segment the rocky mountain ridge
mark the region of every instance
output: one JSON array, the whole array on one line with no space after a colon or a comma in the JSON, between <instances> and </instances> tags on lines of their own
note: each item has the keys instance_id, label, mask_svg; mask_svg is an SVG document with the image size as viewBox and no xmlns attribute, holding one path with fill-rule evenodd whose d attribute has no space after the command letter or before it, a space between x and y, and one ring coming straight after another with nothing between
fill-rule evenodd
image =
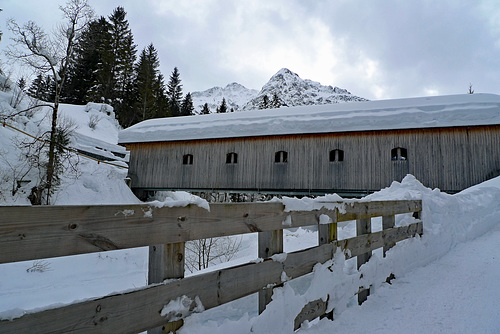
<instances>
[{"instance_id":1,"label":"rocky mountain ridge","mask_svg":"<svg viewBox=\"0 0 500 334\"><path fill-rule=\"evenodd\" d=\"M361 101L368 101L366 99L353 95L348 91L342 88L322 85L318 82L307 79L300 78L299 75L285 68L283 68L273 75L260 91L249 89L240 84L234 82L224 87L214 87L204 91L191 93L196 113L199 113L206 102L211 112L214 113L221 103L224 97L227 104L228 110L240 111L245 110L253 110L261 108L265 96L271 101L275 95L278 97L282 106L292 106L315 105Z\"/></svg>"}]
</instances>

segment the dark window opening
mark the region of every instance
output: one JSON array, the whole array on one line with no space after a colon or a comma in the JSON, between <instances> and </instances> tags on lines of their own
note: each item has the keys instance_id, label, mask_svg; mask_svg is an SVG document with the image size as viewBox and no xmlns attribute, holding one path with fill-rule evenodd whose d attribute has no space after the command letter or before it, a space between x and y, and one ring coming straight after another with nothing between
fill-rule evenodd
<instances>
[{"instance_id":1,"label":"dark window opening","mask_svg":"<svg viewBox=\"0 0 500 334\"><path fill-rule=\"evenodd\" d=\"M330 162L339 162L344 161L344 151L339 149L335 149L335 150L330 151L330 155L329 158Z\"/></svg>"},{"instance_id":2,"label":"dark window opening","mask_svg":"<svg viewBox=\"0 0 500 334\"><path fill-rule=\"evenodd\" d=\"M234 152L233 152L226 154L226 163L229 164L237 164L238 160L238 154Z\"/></svg>"},{"instance_id":3,"label":"dark window opening","mask_svg":"<svg viewBox=\"0 0 500 334\"><path fill-rule=\"evenodd\" d=\"M407 150L406 148L396 147L391 150L391 160L394 161L406 161L407 159Z\"/></svg>"},{"instance_id":4,"label":"dark window opening","mask_svg":"<svg viewBox=\"0 0 500 334\"><path fill-rule=\"evenodd\" d=\"M193 155L191 154L187 154L183 156L183 165L192 165L193 163Z\"/></svg>"},{"instance_id":5,"label":"dark window opening","mask_svg":"<svg viewBox=\"0 0 500 334\"><path fill-rule=\"evenodd\" d=\"M288 153L285 151L279 151L275 153L275 163L287 163L288 157Z\"/></svg>"}]
</instances>

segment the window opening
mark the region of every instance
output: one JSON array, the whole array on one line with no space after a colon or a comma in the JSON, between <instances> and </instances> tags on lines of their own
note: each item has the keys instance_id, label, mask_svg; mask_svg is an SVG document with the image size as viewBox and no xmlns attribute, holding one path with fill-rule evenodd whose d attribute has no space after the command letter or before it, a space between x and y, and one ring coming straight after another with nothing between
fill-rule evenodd
<instances>
[{"instance_id":1,"label":"window opening","mask_svg":"<svg viewBox=\"0 0 500 334\"><path fill-rule=\"evenodd\" d=\"M229 164L237 164L238 160L238 154L234 152L233 152L226 154L226 163Z\"/></svg>"},{"instance_id":2,"label":"window opening","mask_svg":"<svg viewBox=\"0 0 500 334\"><path fill-rule=\"evenodd\" d=\"M275 163L287 163L288 157L288 153L285 151L279 151L275 153Z\"/></svg>"},{"instance_id":3,"label":"window opening","mask_svg":"<svg viewBox=\"0 0 500 334\"><path fill-rule=\"evenodd\" d=\"M187 154L183 156L183 164L186 165L192 165L193 163L193 155L191 154Z\"/></svg>"},{"instance_id":4,"label":"window opening","mask_svg":"<svg viewBox=\"0 0 500 334\"><path fill-rule=\"evenodd\" d=\"M391 150L391 160L396 161L406 161L407 159L407 148L397 147Z\"/></svg>"},{"instance_id":5,"label":"window opening","mask_svg":"<svg viewBox=\"0 0 500 334\"><path fill-rule=\"evenodd\" d=\"M344 151L339 149L335 149L335 150L330 151L330 156L329 158L330 162L339 162L344 161Z\"/></svg>"}]
</instances>

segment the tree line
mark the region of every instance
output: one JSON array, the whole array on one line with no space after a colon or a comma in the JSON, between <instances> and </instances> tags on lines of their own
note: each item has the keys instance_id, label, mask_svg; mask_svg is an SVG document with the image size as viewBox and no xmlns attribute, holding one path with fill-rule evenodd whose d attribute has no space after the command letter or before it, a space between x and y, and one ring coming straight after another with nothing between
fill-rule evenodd
<instances>
[{"instance_id":1,"label":"tree line","mask_svg":"<svg viewBox=\"0 0 500 334\"><path fill-rule=\"evenodd\" d=\"M75 42L73 55L73 59L64 75L65 83L60 92L60 102L74 104L84 104L88 102L106 103L113 106L119 122L122 127L128 127L139 122L150 118L191 115L194 109L190 92L183 96L180 75L178 68L174 68L167 84L159 69L160 64L158 52L152 43L143 49L138 56L132 33L123 7L117 7L109 17L100 17L89 21ZM53 101L56 94L55 87L57 76L40 71L29 87L28 94L43 101Z\"/></svg>"}]
</instances>

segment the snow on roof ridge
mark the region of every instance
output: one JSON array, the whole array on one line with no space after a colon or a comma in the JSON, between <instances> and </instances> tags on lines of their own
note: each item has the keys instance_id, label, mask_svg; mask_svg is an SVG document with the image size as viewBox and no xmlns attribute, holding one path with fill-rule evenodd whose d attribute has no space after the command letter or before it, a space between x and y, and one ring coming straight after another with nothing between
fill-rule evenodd
<instances>
[{"instance_id":1,"label":"snow on roof ridge","mask_svg":"<svg viewBox=\"0 0 500 334\"><path fill-rule=\"evenodd\" d=\"M170 141L277 135L379 130L418 128L500 124L500 95L479 93L458 95L436 96L357 102L293 107L285 108L244 111L231 113L154 119L144 121L119 132L119 143Z\"/></svg>"}]
</instances>

